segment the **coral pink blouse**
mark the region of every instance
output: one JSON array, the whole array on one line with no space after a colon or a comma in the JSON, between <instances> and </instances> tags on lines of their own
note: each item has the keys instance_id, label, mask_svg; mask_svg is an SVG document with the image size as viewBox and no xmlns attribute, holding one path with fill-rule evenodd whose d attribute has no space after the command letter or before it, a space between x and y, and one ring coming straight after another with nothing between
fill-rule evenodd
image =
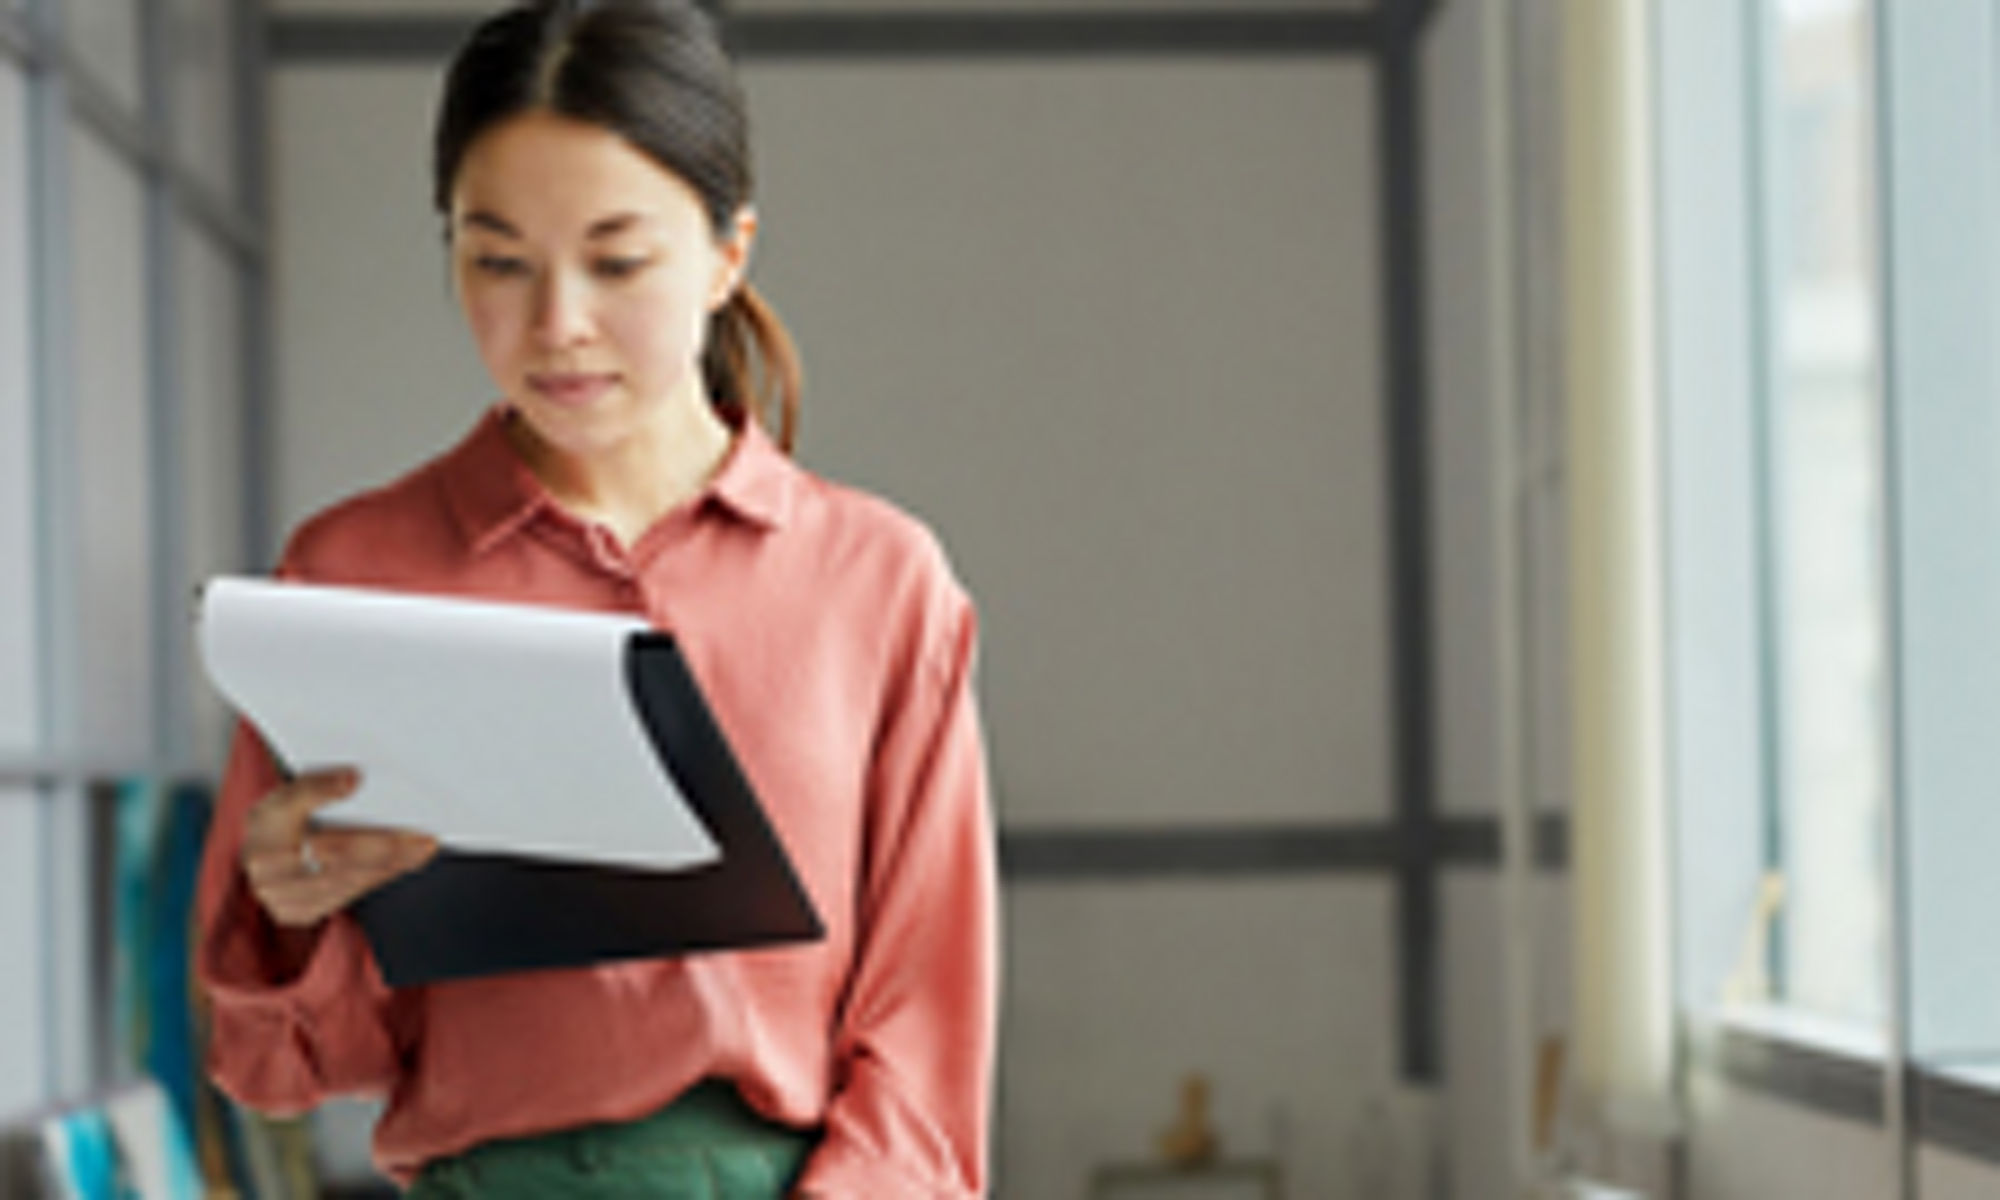
<instances>
[{"instance_id":1,"label":"coral pink blouse","mask_svg":"<svg viewBox=\"0 0 2000 1200\"><path fill-rule=\"evenodd\" d=\"M972 693L975 614L928 531L886 503L825 481L794 465L752 421L704 493L663 517L630 548L558 507L512 451L505 406L494 408L459 446L396 482L330 508L295 533L279 571L303 580L636 613L674 634L827 927L825 940L806 945L465 980L401 990L386 987L354 922L343 914L326 922L302 970L283 976L271 924L243 880L237 857L246 810L277 783L277 769L248 725L237 732L200 879L198 973L213 1005L209 1071L237 1100L265 1111L299 1112L338 1092L387 1096L373 1146L380 1167L406 1183L430 1160L494 1139L643 1116L706 1076L732 1079L750 1105L776 1123L825 1130L799 1186L802 1194L872 1200L975 1196L984 1193L997 966L994 856L982 738Z\"/></svg>"}]
</instances>

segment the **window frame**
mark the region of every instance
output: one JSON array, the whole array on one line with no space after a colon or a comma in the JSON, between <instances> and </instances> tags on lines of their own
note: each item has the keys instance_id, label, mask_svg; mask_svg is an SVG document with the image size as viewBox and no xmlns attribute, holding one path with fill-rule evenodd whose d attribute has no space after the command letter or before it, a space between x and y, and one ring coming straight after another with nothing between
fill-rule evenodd
<instances>
[{"instance_id":1,"label":"window frame","mask_svg":"<svg viewBox=\"0 0 2000 1200\"><path fill-rule=\"evenodd\" d=\"M1752 107L1760 46L1733 0L1682 0L1655 7L1661 228L1660 329L1668 543L1683 560L1701 525L1725 549L1722 572L1668 571L1669 746L1675 811L1677 1000L1683 1076L1703 1075L1885 1133L1908 1176L1920 1145L2000 1164L2000 1069L2000 1021L1981 1033L1977 1065L1938 1057L1920 1021L1928 991L1939 987L1923 947L1942 921L1971 921L1961 879L1941 879L1920 848L1940 801L1923 765L1945 734L1911 664L1962 674L1965 642L1936 639L1937 614L1913 602L1912 580L1943 569L1931 560L1939 543L1965 544L1967 529L1942 495L1973 478L1969 441L1934 428L1939 380L1964 376L1969 345L1978 347L1979 374L1959 389L1988 399L1983 429L2000 430L2000 355L1987 345L2000 302L2000 156L1965 153L1965 143L2000 150L2000 87L1990 81L2000 49L2000 0L1956 0L1953 6L1866 5L1873 28L1873 143L1882 497L1889 774L1882 849L1888 885L1889 965L1882 1028L1859 1037L1781 1005L1729 1005L1718 1002L1730 955L1742 953L1742 904L1758 865L1779 858L1769 822L1747 819L1738 800L1755 794L1760 817L1777 802L1767 763L1772 713L1759 711L1752 746L1736 745L1728 778L1715 787L1715 755L1730 756L1730 743L1716 733L1715 695L1749 676L1739 650L1754 627L1760 704L1771 705L1768 591L1752 580L1770 570L1767 514L1746 508L1718 535L1713 511L1749 494L1743 467L1764 468L1757 422L1729 423L1729 403L1768 395L1767 298L1759 292L1756 179L1763 149L1728 126ZM1732 439L1707 458L1701 478L1672 460L1721 423ZM1965 212L1941 221L1933 200L1941 192L1977 196L1976 229L1965 238ZM1916 523L1945 511L1960 520L1954 540ZM1756 317L1748 343L1729 340L1747 298ZM1961 142L1911 142L1911 132L1946 128ZM1938 45L1958 47L1958 78L1939 68ZM1945 474L1928 454L1943 448L1966 454ZM1992 749L1979 779L2000 779L2000 749ZM1950 255L1938 241L1985 248L1986 254ZM1943 279L1938 262L1949 261L1975 278ZM1691 161L1710 169L1697 185L1687 181ZM1967 100L1965 77L1988 80ZM1938 120L1946 102L1957 122Z\"/></svg>"},{"instance_id":2,"label":"window frame","mask_svg":"<svg viewBox=\"0 0 2000 1200\"><path fill-rule=\"evenodd\" d=\"M268 380L266 199L259 191L264 24L257 0L220 0L232 33L231 110L217 136L228 141L244 194L228 197L177 158L168 26L158 5L138 3L139 103L99 78L66 37L67 0L0 3L0 61L23 72L27 104L26 200L33 327L30 332L33 520L34 660L39 728L32 746L0 749L0 798L14 831L29 839L38 868L32 911L12 926L35 931L27 943L4 946L13 961L30 963L40 992L28 1006L40 1023L22 1032L37 1043L31 1098L56 1107L90 1100L126 1070L88 1001L107 992L105 947L91 934L108 893L93 860L95 794L116 780L178 781L211 778L220 757L188 736L185 615L170 599L188 592L178 550L184 509L178 465L174 229L178 222L196 228L221 250L240 284L235 373L242 442L232 453L248 506L268 493L259 446ZM144 381L142 453L148 463L142 537L152 563L144 586L152 715L136 745L109 746L85 738L77 682L82 635L75 612L84 581L79 471L78 340L73 132L92 137L133 180L139 193L140 328L134 331ZM244 568L260 566L261 531L251 513L231 554Z\"/></svg>"}]
</instances>

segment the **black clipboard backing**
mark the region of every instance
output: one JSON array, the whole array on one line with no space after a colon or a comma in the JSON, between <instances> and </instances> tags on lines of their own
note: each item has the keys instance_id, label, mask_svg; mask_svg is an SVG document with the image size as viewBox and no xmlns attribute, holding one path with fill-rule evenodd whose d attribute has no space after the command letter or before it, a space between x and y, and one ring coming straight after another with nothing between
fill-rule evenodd
<instances>
[{"instance_id":1,"label":"black clipboard backing","mask_svg":"<svg viewBox=\"0 0 2000 1200\"><path fill-rule=\"evenodd\" d=\"M430 864L359 899L352 908L387 982L396 988L517 971L582 967L606 962L808 942L824 937L824 926L671 635L651 631L630 636L624 653L625 683L655 751L722 852L718 861L692 870L656 871L528 857L442 851Z\"/></svg>"}]
</instances>

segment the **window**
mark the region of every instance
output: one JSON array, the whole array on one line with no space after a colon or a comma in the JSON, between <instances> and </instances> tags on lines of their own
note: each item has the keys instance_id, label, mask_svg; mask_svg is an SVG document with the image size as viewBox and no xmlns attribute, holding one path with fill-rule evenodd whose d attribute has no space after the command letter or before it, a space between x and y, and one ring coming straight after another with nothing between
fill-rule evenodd
<instances>
[{"instance_id":1,"label":"window","mask_svg":"<svg viewBox=\"0 0 2000 1200\"><path fill-rule=\"evenodd\" d=\"M180 375L179 470L183 493L180 594L215 573L243 570L243 504L240 445L243 405L242 276L239 264L199 228L184 224L176 245L179 298L175 307ZM185 673L193 765L207 772L218 771L228 729L227 716L212 687L191 662Z\"/></svg>"},{"instance_id":2,"label":"window","mask_svg":"<svg viewBox=\"0 0 2000 1200\"><path fill-rule=\"evenodd\" d=\"M2000 521L2000 70L2000 0L1763 0L1753 19L1720 0L1660 9L1661 320L1668 521L1671 749L1677 825L1681 1003L1695 1014L1761 1001L1778 1016L1760 1027L1830 1048L1879 1047L1891 1073L1908 1057L1927 1079L1991 1080L2000 1045L2000 963L1985 927L2000 893ZM1917 1103L1904 1114L1920 1136L1963 1146L1964 1130Z\"/></svg>"},{"instance_id":3,"label":"window","mask_svg":"<svg viewBox=\"0 0 2000 1200\"><path fill-rule=\"evenodd\" d=\"M232 19L236 6L231 0L174 0L166 6L173 86L175 152L179 161L219 195L234 201L238 193L237 134L237 47Z\"/></svg>"},{"instance_id":4,"label":"window","mask_svg":"<svg viewBox=\"0 0 2000 1200\"><path fill-rule=\"evenodd\" d=\"M141 34L138 0L59 0L68 41L87 72L92 83L104 89L127 110L135 112L141 108L140 42Z\"/></svg>"},{"instance_id":5,"label":"window","mask_svg":"<svg viewBox=\"0 0 2000 1200\"><path fill-rule=\"evenodd\" d=\"M1758 5L1666 9L1662 19L1661 69L1663 341L1672 735L1679 836L1682 1000L1695 1011L1763 1003L1877 1032L1888 1014L1888 881L1885 836L1889 799L1891 666L1882 551L1885 522L1879 290L1876 276L1873 37L1868 0L1761 0Z\"/></svg>"},{"instance_id":6,"label":"window","mask_svg":"<svg viewBox=\"0 0 2000 1200\"><path fill-rule=\"evenodd\" d=\"M34 794L24 789L0 787L0 945L9 951L10 985L0 989L0 1117L9 1117L36 1107L45 1097L48 1066L46 995L40 984L44 929L41 810Z\"/></svg>"},{"instance_id":7,"label":"window","mask_svg":"<svg viewBox=\"0 0 2000 1200\"><path fill-rule=\"evenodd\" d=\"M1772 676L1767 682L1773 836L1769 864L1782 890L1772 894L1778 917L1769 942L1773 1000L1824 1016L1878 1025L1886 1011L1885 877L1882 867L1887 775L1885 619L1882 580L1882 455L1873 224L1872 37L1867 0L1766 0L1761 266L1764 306L1762 467L1767 547L1765 613Z\"/></svg>"},{"instance_id":8,"label":"window","mask_svg":"<svg viewBox=\"0 0 2000 1200\"><path fill-rule=\"evenodd\" d=\"M109 760L145 761L153 750L153 542L146 300L148 285L143 196L139 176L94 135L79 128L71 135L69 151L74 191L74 364L79 577L77 587L80 748Z\"/></svg>"},{"instance_id":9,"label":"window","mask_svg":"<svg viewBox=\"0 0 2000 1200\"><path fill-rule=\"evenodd\" d=\"M2000 962L1987 927L2000 899L2000 560L2000 362L1993 335L2000 312L2000 87L1995 84L2000 8L1992 0L1935 0L1921 5L1886 4L1883 19L1889 53L1884 100L1888 255L1885 276L1893 312L1889 388L1894 433L1897 518L1894 561L1899 595L1895 640L1902 736L1900 741L1910 1052L1927 1067L1975 1060L1991 1064L2000 1048Z\"/></svg>"},{"instance_id":10,"label":"window","mask_svg":"<svg viewBox=\"0 0 2000 1200\"><path fill-rule=\"evenodd\" d=\"M39 741L38 685L36 577L34 435L30 305L31 287L28 227L29 190L26 87L14 65L0 58L0 753L29 751Z\"/></svg>"},{"instance_id":11,"label":"window","mask_svg":"<svg viewBox=\"0 0 2000 1200\"><path fill-rule=\"evenodd\" d=\"M0 956L25 983L0 989L0 1117L84 1099L124 1074L107 1008L110 945L92 932L109 882L99 850L104 785L133 777L162 779L218 764L183 755L189 693L176 678L170 649L185 640L186 614L162 586L195 565L240 554L236 437L248 352L244 299L264 274L262 239L243 207L233 89L248 65L229 22L249 15L240 0L177 0L143 8L140 0L0 0ZM172 89L174 141L166 143L164 113L140 109L141 79L159 78ZM175 15L196 26L170 56ZM214 224L249 232L222 250ZM23 21L24 7L55 21Z\"/></svg>"}]
</instances>

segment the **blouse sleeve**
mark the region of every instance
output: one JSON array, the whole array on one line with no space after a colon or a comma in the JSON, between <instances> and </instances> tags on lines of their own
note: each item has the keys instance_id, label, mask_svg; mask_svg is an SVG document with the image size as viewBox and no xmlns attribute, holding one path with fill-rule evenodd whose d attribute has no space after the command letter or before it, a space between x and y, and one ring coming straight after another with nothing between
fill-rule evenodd
<instances>
[{"instance_id":1,"label":"blouse sleeve","mask_svg":"<svg viewBox=\"0 0 2000 1200\"><path fill-rule=\"evenodd\" d=\"M393 993L381 979L359 928L345 913L330 918L319 929L305 963L288 974L276 945L278 928L255 898L240 866L240 847L248 809L279 782L279 772L261 738L249 724L239 722L205 849L199 886L196 972L212 1011L206 1062L211 1076L230 1096L251 1107L276 1114L300 1113L333 1094L386 1091L400 1072L391 1023Z\"/></svg>"},{"instance_id":2,"label":"blouse sleeve","mask_svg":"<svg viewBox=\"0 0 2000 1200\"><path fill-rule=\"evenodd\" d=\"M885 730L875 762L855 964L834 1036L835 1092L826 1117L826 1136L799 1181L799 1195L844 1200L931 1200L984 1195L998 971L995 864L983 741L971 689L976 624L970 604L959 594L953 616Z\"/></svg>"},{"instance_id":3,"label":"blouse sleeve","mask_svg":"<svg viewBox=\"0 0 2000 1200\"><path fill-rule=\"evenodd\" d=\"M246 721L238 722L205 847L197 897L196 975L210 1005L207 1069L220 1088L244 1105L273 1114L299 1114L333 1095L388 1092L403 1073L398 1028L407 1023L414 1000L398 996L383 980L357 923L346 912L332 915L315 930L305 960L278 952L279 929L254 895L242 870L240 851L248 812L282 780L278 765L256 728ZM282 578L303 578L291 546L276 573Z\"/></svg>"}]
</instances>

